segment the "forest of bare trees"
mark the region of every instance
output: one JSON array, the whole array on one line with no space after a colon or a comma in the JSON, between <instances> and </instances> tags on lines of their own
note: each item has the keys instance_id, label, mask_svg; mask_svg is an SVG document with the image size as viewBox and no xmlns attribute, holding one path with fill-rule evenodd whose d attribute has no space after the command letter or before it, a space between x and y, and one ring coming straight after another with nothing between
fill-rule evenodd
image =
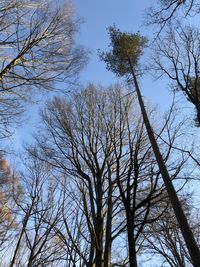
<instances>
[{"instance_id":1,"label":"forest of bare trees","mask_svg":"<svg viewBox=\"0 0 200 267\"><path fill-rule=\"evenodd\" d=\"M200 46L199 29L191 24L191 17L199 17L200 5L197 0L157 0L153 6L145 10L145 27L157 27L150 43L142 34L122 31L115 26L109 26L108 31L110 42L107 51L99 51L100 60L104 62L108 70L113 72L118 78L114 84L106 86L92 82L82 86L77 79L87 61L86 49L76 45L75 39L80 20L75 16L76 12L72 2L64 1L59 2L31 0L3 0L0 4L0 155L0 267L115 267L119 266L142 267L148 266L165 267L200 267L200 222L198 200L199 172L200 165L197 138L193 140L192 129L199 131L200 119ZM41 104L42 108L38 116L38 129L32 137L31 142L24 145L22 155L11 154L7 145L15 128L22 124L26 110L33 105L35 99L42 94L48 97L48 101ZM165 114L149 103L143 95L143 85L144 73L150 69L158 79L165 77L164 81L170 85L169 96L173 91L173 100ZM176 99L178 93L187 104L191 104L190 120L185 116ZM149 63L143 63L144 52L150 54ZM19 164L13 164L7 158L14 158ZM195 194L189 187L195 187Z\"/></svg>"}]
</instances>

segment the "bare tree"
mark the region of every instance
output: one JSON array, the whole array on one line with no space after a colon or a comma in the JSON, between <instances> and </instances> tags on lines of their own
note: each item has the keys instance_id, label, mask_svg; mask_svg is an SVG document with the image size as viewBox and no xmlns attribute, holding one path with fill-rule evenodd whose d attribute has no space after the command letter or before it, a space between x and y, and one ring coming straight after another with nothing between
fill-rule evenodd
<instances>
[{"instance_id":1,"label":"bare tree","mask_svg":"<svg viewBox=\"0 0 200 267\"><path fill-rule=\"evenodd\" d=\"M71 81L75 78L83 62L83 50L74 47L74 35L77 29L78 22L74 20L74 14L72 5L64 1L54 3L50 1L33 1L21 0L7 1L0 2L0 45L1 49L0 58L0 104L1 128L1 136L7 135L8 127L9 123L15 122L15 117L23 111L23 101L27 101L31 98L43 88L50 90L57 88L57 89L67 87L63 83Z\"/></svg>"},{"instance_id":2,"label":"bare tree","mask_svg":"<svg viewBox=\"0 0 200 267\"><path fill-rule=\"evenodd\" d=\"M10 250L5 259L3 264L10 267L17 266L25 266L29 267L44 266L54 266L63 260L62 255L63 251L60 247L59 243L57 240L57 234L54 228L59 223L61 211L60 210L60 201L59 203L60 195L51 170L40 162L39 162L30 158L26 162L24 169L24 174L21 174L20 180L23 187L23 199L15 198L17 206L16 227L12 244L10 246Z\"/></svg>"},{"instance_id":3,"label":"bare tree","mask_svg":"<svg viewBox=\"0 0 200 267\"><path fill-rule=\"evenodd\" d=\"M137 266L137 254L138 252L142 253L144 240L143 234L148 226L157 221L158 218L164 213L168 205L165 201L165 206L163 201L166 197L165 187L161 181L160 173L146 132L143 124L141 121L135 126L130 124L131 120L126 119L127 127L126 131L130 134L126 141L126 145L124 145L122 150L114 144L117 161L117 171L116 175L121 199L122 204L123 203L126 216L126 224L128 239L129 260L131 266ZM178 137L182 131L182 122L178 124L175 121L175 114L172 107L167 115L163 127L158 135L163 142L159 142L160 148L163 152L163 157L172 178L176 180L178 177L180 180L183 175L185 167L184 166L188 159L188 156L184 156L182 152L178 155L174 153L173 146L179 138ZM159 213L157 210L158 206L160 208ZM124 135L123 130L120 135ZM180 182L179 184L180 188L182 186ZM127 164L123 164L126 160Z\"/></svg>"},{"instance_id":4,"label":"bare tree","mask_svg":"<svg viewBox=\"0 0 200 267\"><path fill-rule=\"evenodd\" d=\"M151 24L155 24L160 26L160 28L158 32L160 33L169 22L173 22L175 20L179 17L183 19L200 13L200 5L198 0L157 0L156 3L146 10L147 12L147 16L146 20L148 25Z\"/></svg>"},{"instance_id":5,"label":"bare tree","mask_svg":"<svg viewBox=\"0 0 200 267\"><path fill-rule=\"evenodd\" d=\"M165 163L159 147L151 124L147 113L143 99L141 93L138 81L138 66L139 60L147 41L146 39L138 34L133 34L122 32L114 27L110 27L109 31L111 39L111 46L112 48L110 52L104 53L101 54L101 58L106 62L108 69L113 71L117 76L123 77L123 76L132 81L135 88L142 115L149 139L162 176L164 182L167 190L168 194L170 200L183 235L192 260L194 266L200 266L200 252L199 248L187 219L185 215L170 176L169 172Z\"/></svg>"},{"instance_id":6,"label":"bare tree","mask_svg":"<svg viewBox=\"0 0 200 267\"><path fill-rule=\"evenodd\" d=\"M159 262L164 266L177 267L181 267L192 266L191 260L187 250L179 228L176 222L171 206L169 205L167 209L159 219L155 223L151 224L145 233L145 238L147 242L145 245L147 249L147 253L149 252L153 259ZM199 241L199 221L195 214L198 214L198 210L195 209L189 202L191 198L191 195L182 195L182 204L187 215L190 219L191 224L196 237Z\"/></svg>"},{"instance_id":7,"label":"bare tree","mask_svg":"<svg viewBox=\"0 0 200 267\"><path fill-rule=\"evenodd\" d=\"M3 155L1 155L0 158L0 182L1 186L0 195L0 250L3 254L12 242L13 240L13 231L15 231L17 226L16 213L17 207L15 201L16 197L17 198L19 202L22 194L22 189L19 181L17 175L15 175L11 169L10 165L8 161L4 159Z\"/></svg>"},{"instance_id":8,"label":"bare tree","mask_svg":"<svg viewBox=\"0 0 200 267\"><path fill-rule=\"evenodd\" d=\"M157 72L162 75L165 74L170 80L174 90L180 91L186 96L187 100L193 104L195 108L196 116L195 121L198 126L200 122L200 54L199 50L200 44L199 31L197 28L190 26L182 28L179 23L179 28L175 30L169 27L167 36L163 39L157 41L156 49L154 59L154 65Z\"/></svg>"},{"instance_id":9,"label":"bare tree","mask_svg":"<svg viewBox=\"0 0 200 267\"><path fill-rule=\"evenodd\" d=\"M38 144L43 153L42 160L47 161L53 166L66 171L74 182L71 192L76 190L80 193L76 204L83 214L82 222L83 228L79 228L84 249L78 245L74 238L67 219L70 215L64 213L65 230L70 237L76 252L83 261L86 266L111 266L111 251L113 236L118 234L118 221L113 222L114 210L116 217L118 212L114 206L117 198L114 193L116 187L114 170L115 166L115 160L112 154L113 152L112 140L119 124L118 120L115 116L117 110L119 109L118 105L121 95L119 88L111 88L109 93L102 89L97 90L92 84L85 91L72 95L73 101L67 101L55 98L53 102L48 104L48 108L43 114L43 119L47 128L48 142L46 138L38 138ZM75 193L71 193L71 197L77 201ZM83 232L85 227L88 233ZM84 251L88 246L88 252ZM73 212L71 218L73 219Z\"/></svg>"},{"instance_id":10,"label":"bare tree","mask_svg":"<svg viewBox=\"0 0 200 267\"><path fill-rule=\"evenodd\" d=\"M133 98L118 85L105 89L91 85L73 94L69 100L56 98L48 104L47 108L42 114L42 119L44 123L44 133L36 137L38 149L30 148L29 152L35 157L56 169L67 178L59 181L63 193L62 210L62 222L56 229L61 243L66 249L66 256L69 266L76 264L82 266L101 266L108 267L119 264L126 266L132 264L131 257L136 257L136 251L140 251L143 241L141 235L147 224L155 220L158 215L154 216L151 211L160 199L164 190L163 184L160 180L160 173L140 115ZM179 175L186 160L185 156L175 162L175 156L171 157L172 146L180 129L180 125L173 128L172 124L172 114L171 112L159 135L164 134L164 128L169 130L166 135L172 144L169 146L166 139L161 145L165 161L168 165L171 176L175 178ZM126 249L126 245L127 235L129 244L129 252L120 253L119 244ZM117 251L121 258L117 257ZM112 247L115 242L115 249Z\"/></svg>"}]
</instances>

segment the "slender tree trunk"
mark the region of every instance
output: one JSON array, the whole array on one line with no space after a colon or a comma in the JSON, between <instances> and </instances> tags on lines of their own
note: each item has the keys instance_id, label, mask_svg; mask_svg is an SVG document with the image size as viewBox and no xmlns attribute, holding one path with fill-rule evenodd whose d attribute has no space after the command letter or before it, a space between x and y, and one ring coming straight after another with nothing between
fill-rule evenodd
<instances>
[{"instance_id":1,"label":"slender tree trunk","mask_svg":"<svg viewBox=\"0 0 200 267\"><path fill-rule=\"evenodd\" d=\"M137 259L135 246L134 235L133 233L134 231L133 218L131 218L130 210L128 210L126 211L127 215L127 227L128 241L129 257L129 266L132 267L137 267Z\"/></svg>"},{"instance_id":2,"label":"slender tree trunk","mask_svg":"<svg viewBox=\"0 0 200 267\"><path fill-rule=\"evenodd\" d=\"M137 79L135 74L130 60L129 59L132 74L140 107L144 122L146 127L147 133L151 143L162 177L167 190L168 194L170 200L176 217L183 236L188 250L194 267L200 267L200 251L196 241L190 227L181 205L167 169L159 148L151 126L148 117L144 104L141 94Z\"/></svg>"},{"instance_id":3,"label":"slender tree trunk","mask_svg":"<svg viewBox=\"0 0 200 267\"><path fill-rule=\"evenodd\" d=\"M98 248L96 252L96 257L95 261L96 265L94 266L99 267L103 267L102 264L103 263L102 260L102 250L101 252Z\"/></svg>"},{"instance_id":4,"label":"slender tree trunk","mask_svg":"<svg viewBox=\"0 0 200 267\"><path fill-rule=\"evenodd\" d=\"M31 267L33 263L34 251L35 253L34 249L31 249L31 254L30 252L29 260L27 266L27 267Z\"/></svg>"},{"instance_id":5,"label":"slender tree trunk","mask_svg":"<svg viewBox=\"0 0 200 267\"><path fill-rule=\"evenodd\" d=\"M97 218L97 225L98 223L96 230L96 252L95 259L96 267L103 267L102 262L103 264L103 249L102 251L103 246L102 237L103 237L103 233L102 220L98 220Z\"/></svg>"},{"instance_id":6,"label":"slender tree trunk","mask_svg":"<svg viewBox=\"0 0 200 267\"><path fill-rule=\"evenodd\" d=\"M96 190L97 198L96 196L97 208L97 212L95 229L96 241L96 255L95 259L96 267L104 267L102 266L103 260L103 225L103 209L102 200L103 196L102 187L102 182L100 174L99 176L97 175L97 186Z\"/></svg>"},{"instance_id":7,"label":"slender tree trunk","mask_svg":"<svg viewBox=\"0 0 200 267\"><path fill-rule=\"evenodd\" d=\"M186 267L184 261L179 254L178 249L176 244L171 236L170 232L168 235L167 233L167 238L170 242L171 246L173 250L172 252L174 256L175 259L176 257L178 265L177 267Z\"/></svg>"},{"instance_id":8,"label":"slender tree trunk","mask_svg":"<svg viewBox=\"0 0 200 267\"><path fill-rule=\"evenodd\" d=\"M199 102L196 106L196 124L199 128L200 124L200 107Z\"/></svg>"},{"instance_id":9,"label":"slender tree trunk","mask_svg":"<svg viewBox=\"0 0 200 267\"><path fill-rule=\"evenodd\" d=\"M23 236L26 229L27 224L32 210L34 203L34 198L32 203L31 206L27 212L27 213L24 218L22 225L22 227L18 241L15 249L13 257L9 266L9 267L13 267L15 264L15 262L17 258L19 251L22 239Z\"/></svg>"},{"instance_id":10,"label":"slender tree trunk","mask_svg":"<svg viewBox=\"0 0 200 267\"><path fill-rule=\"evenodd\" d=\"M106 225L106 237L104 253L104 267L110 267L111 265L111 256L112 238L111 234L112 228L112 215L113 201L112 196L113 186L112 182L109 182L108 200L107 220Z\"/></svg>"}]
</instances>

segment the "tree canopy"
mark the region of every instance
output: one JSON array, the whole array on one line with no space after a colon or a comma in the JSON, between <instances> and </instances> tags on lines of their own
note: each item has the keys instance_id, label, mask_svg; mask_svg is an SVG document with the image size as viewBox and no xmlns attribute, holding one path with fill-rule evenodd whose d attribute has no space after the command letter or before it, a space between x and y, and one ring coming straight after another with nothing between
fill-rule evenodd
<instances>
[{"instance_id":1,"label":"tree canopy","mask_svg":"<svg viewBox=\"0 0 200 267\"><path fill-rule=\"evenodd\" d=\"M112 48L111 51L107 52L101 52L100 54L100 58L106 63L107 69L112 71L113 72L118 76L126 76L130 74L130 62L134 70L138 65L139 61L144 51L144 49L147 45L147 38L142 36L138 33L134 34L130 33L122 32L114 26L108 28L108 32L110 36L110 42L111 40L110 47Z\"/></svg>"}]
</instances>

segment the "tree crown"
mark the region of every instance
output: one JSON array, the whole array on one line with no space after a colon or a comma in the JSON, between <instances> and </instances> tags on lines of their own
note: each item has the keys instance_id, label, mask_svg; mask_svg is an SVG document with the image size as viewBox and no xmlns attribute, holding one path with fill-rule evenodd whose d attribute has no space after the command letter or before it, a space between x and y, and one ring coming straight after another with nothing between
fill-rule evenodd
<instances>
[{"instance_id":1,"label":"tree crown","mask_svg":"<svg viewBox=\"0 0 200 267\"><path fill-rule=\"evenodd\" d=\"M147 38L142 36L138 33L133 34L131 33L126 32L122 32L114 26L110 26L108 30L110 36L111 44L110 42L111 51L107 52L104 52L100 53L100 58L106 63L107 67L107 69L112 71L113 72L118 76L125 76L131 73L131 68L135 69L138 65L139 60L147 44Z\"/></svg>"}]
</instances>

